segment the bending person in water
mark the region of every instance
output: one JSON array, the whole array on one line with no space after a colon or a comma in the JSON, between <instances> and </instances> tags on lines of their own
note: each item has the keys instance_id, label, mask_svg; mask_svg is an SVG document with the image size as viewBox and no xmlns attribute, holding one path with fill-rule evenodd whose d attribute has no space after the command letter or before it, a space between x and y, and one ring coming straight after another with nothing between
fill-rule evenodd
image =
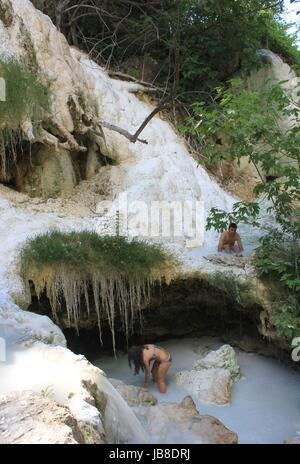
<instances>
[{"instance_id":1,"label":"bending person in water","mask_svg":"<svg viewBox=\"0 0 300 464\"><path fill-rule=\"evenodd\" d=\"M219 240L218 248L218 252L225 251L228 253L236 253L236 256L241 257L242 257L243 247L242 242L240 236L236 231L238 226L234 223L230 223L228 230L222 233Z\"/></svg>"},{"instance_id":2,"label":"bending person in water","mask_svg":"<svg viewBox=\"0 0 300 464\"><path fill-rule=\"evenodd\" d=\"M129 349L128 356L129 366L132 367L132 362L134 365L134 374L139 374L140 369L145 372L145 380L144 387L147 388L148 386L150 375L150 368L154 384L158 382L160 393L166 393L166 387L165 379L168 369L170 368L172 359L170 354L165 349L155 345L147 344L146 345L134 346ZM154 361L151 369L150 365L151 361Z\"/></svg>"}]
</instances>

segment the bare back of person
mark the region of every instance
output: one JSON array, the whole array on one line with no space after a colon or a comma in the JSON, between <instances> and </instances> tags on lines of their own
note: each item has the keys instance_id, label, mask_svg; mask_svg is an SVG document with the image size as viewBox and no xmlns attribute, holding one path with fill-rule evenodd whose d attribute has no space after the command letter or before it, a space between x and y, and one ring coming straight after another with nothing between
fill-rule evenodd
<instances>
[{"instance_id":1,"label":"bare back of person","mask_svg":"<svg viewBox=\"0 0 300 464\"><path fill-rule=\"evenodd\" d=\"M150 367L150 362L154 361L151 371L153 382L158 382L159 389L161 393L165 393L166 389L165 378L167 372L171 364L172 359L170 354L164 349L158 346L149 344L144 346L143 355L144 362L146 370L145 374L146 374L145 386L149 385L148 384Z\"/></svg>"}]
</instances>

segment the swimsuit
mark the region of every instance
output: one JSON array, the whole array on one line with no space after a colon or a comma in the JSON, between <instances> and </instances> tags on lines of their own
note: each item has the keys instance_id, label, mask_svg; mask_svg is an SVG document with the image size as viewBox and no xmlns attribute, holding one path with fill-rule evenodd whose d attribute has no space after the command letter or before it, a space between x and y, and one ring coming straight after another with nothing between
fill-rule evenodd
<instances>
[{"instance_id":1,"label":"swimsuit","mask_svg":"<svg viewBox=\"0 0 300 464\"><path fill-rule=\"evenodd\" d=\"M163 348L158 346L152 345L154 351L151 359L149 360L151 361L153 360L158 362L162 364L164 363L168 363L172 362L172 359L170 353L169 354L168 352L169 356L168 360L164 361L159 360L157 357L157 355L156 350L159 349L166 352L167 351Z\"/></svg>"}]
</instances>

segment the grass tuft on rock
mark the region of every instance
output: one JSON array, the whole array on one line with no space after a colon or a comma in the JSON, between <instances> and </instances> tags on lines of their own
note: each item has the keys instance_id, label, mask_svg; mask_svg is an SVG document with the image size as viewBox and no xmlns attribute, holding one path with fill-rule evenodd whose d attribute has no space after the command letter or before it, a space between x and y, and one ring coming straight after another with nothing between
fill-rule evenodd
<instances>
[{"instance_id":1,"label":"grass tuft on rock","mask_svg":"<svg viewBox=\"0 0 300 464\"><path fill-rule=\"evenodd\" d=\"M4 127L17 130L25 120L30 120L34 123L42 119L44 115L50 108L50 92L48 87L38 80L36 75L29 71L25 66L14 59L10 58L0 58L0 77L5 80L6 97L6 101L0 101L0 128Z\"/></svg>"},{"instance_id":2,"label":"grass tuft on rock","mask_svg":"<svg viewBox=\"0 0 300 464\"><path fill-rule=\"evenodd\" d=\"M52 231L35 237L27 242L21 251L21 275L25 282L33 281L38 297L46 290L51 306L54 317L58 321L58 314L64 301L67 310L69 325L77 328L82 309L82 298L89 316L91 310L96 310L101 339L101 320L108 320L112 335L114 351L115 349L115 317L119 313L127 338L136 317L141 318L141 309L149 302L151 286L162 278L170 278L175 269L177 262L160 245L152 244L142 241L134 240L130 241L123 236L101 236L94 232L86 231L65 233L56 231Z\"/></svg>"},{"instance_id":3,"label":"grass tuft on rock","mask_svg":"<svg viewBox=\"0 0 300 464\"><path fill-rule=\"evenodd\" d=\"M50 89L39 80L36 75L16 60L11 58L0 58L1 97L0 104L0 165L2 178L6 179L8 170L10 163L16 164L18 147L21 140L21 128L24 123L31 123L34 131L41 125L42 121L50 110Z\"/></svg>"}]
</instances>

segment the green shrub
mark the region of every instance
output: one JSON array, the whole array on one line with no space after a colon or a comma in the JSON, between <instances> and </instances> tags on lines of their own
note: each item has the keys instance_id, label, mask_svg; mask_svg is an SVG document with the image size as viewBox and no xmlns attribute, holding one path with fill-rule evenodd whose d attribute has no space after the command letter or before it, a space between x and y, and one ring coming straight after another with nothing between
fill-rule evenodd
<instances>
[{"instance_id":1,"label":"green shrub","mask_svg":"<svg viewBox=\"0 0 300 464\"><path fill-rule=\"evenodd\" d=\"M269 231L269 234L263 237L260 241L260 245L256 250L254 261L259 275L262 277L268 277L273 279L279 281L281 285L290 291L295 292L300 295L300 277L299 273L300 261L300 244L298 240L292 239L290 235L284 233L274 229Z\"/></svg>"},{"instance_id":2,"label":"green shrub","mask_svg":"<svg viewBox=\"0 0 300 464\"><path fill-rule=\"evenodd\" d=\"M299 76L300 72L300 51L297 47L296 42L297 37L288 33L289 26L281 23L277 21L272 18L267 23L267 28L266 41L265 45L269 48L275 53L281 55L294 69Z\"/></svg>"},{"instance_id":3,"label":"green shrub","mask_svg":"<svg viewBox=\"0 0 300 464\"><path fill-rule=\"evenodd\" d=\"M235 301L242 306L246 306L252 303L253 299L251 293L251 286L249 282L239 279L237 276L230 272L216 272L209 276L208 280L210 284L222 291L232 298Z\"/></svg>"},{"instance_id":4,"label":"green shrub","mask_svg":"<svg viewBox=\"0 0 300 464\"><path fill-rule=\"evenodd\" d=\"M275 302L274 307L274 322L277 330L280 335L286 338L288 342L291 342L294 338L299 336L300 332L300 309L299 298L295 297L295 295L286 295L286 299L280 302Z\"/></svg>"},{"instance_id":5,"label":"green shrub","mask_svg":"<svg viewBox=\"0 0 300 464\"><path fill-rule=\"evenodd\" d=\"M259 276L274 283L276 288L272 310L274 323L280 335L284 336L288 341L292 340L295 336L299 336L300 330L300 276L299 272L300 264L300 244L298 240L292 239L290 235L276 230L271 230L268 235L262 238L255 254L254 261Z\"/></svg>"}]
</instances>

